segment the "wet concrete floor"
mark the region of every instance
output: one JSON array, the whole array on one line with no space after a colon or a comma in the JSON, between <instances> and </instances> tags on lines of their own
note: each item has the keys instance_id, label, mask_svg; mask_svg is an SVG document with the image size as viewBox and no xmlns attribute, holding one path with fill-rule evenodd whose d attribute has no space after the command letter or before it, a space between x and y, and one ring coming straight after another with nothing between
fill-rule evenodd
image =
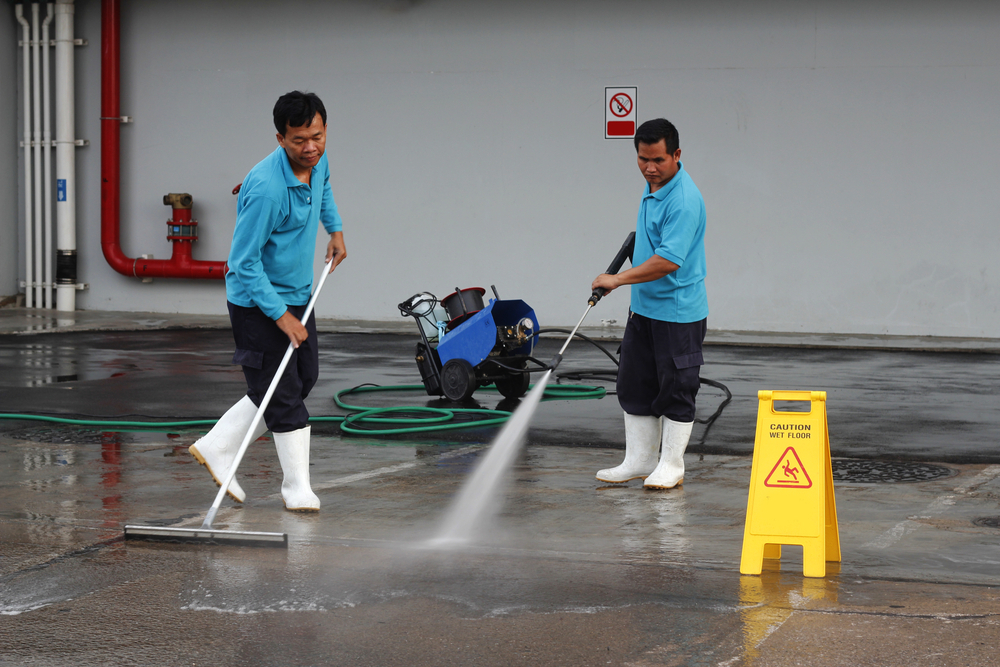
<instances>
[{"instance_id":1,"label":"wet concrete floor","mask_svg":"<svg viewBox=\"0 0 1000 667\"><path fill-rule=\"evenodd\" d=\"M0 664L437 665L992 665L1000 637L1000 455L996 444L999 355L984 353L711 346L703 375L728 385L734 399L710 429L695 428L684 487L666 493L600 485L593 472L620 462L623 439L621 413L614 398L543 402L502 497L474 543L454 550L427 548L451 499L496 431L494 427L398 436L344 435L334 422L315 423L311 475L324 509L316 516L284 512L279 493L281 471L267 435L252 448L239 473L248 503L224 502L216 527L288 532L289 550L123 542L124 523L199 524L217 489L186 449L205 429L113 430L101 425L70 426L18 419L0 421ZM104 419L170 420L218 417L244 390L241 372L230 364L232 338L224 329L0 335L0 411ZM739 565L759 388L827 390L843 562L820 580L801 576L801 550L789 548L758 577L739 576ZM308 402L313 415L344 415L332 402L336 391L364 383L407 385L420 382L412 358L414 336L321 333L321 381ZM401 390L350 397L362 405L443 405L419 391ZM612 363L588 345L573 343L559 371L610 367ZM707 418L724 398L720 390L704 387L698 417ZM499 396L481 390L473 400L486 410L498 407ZM547 360L562 341L546 340L537 356ZM857 469L900 481L864 482Z\"/></svg>"}]
</instances>

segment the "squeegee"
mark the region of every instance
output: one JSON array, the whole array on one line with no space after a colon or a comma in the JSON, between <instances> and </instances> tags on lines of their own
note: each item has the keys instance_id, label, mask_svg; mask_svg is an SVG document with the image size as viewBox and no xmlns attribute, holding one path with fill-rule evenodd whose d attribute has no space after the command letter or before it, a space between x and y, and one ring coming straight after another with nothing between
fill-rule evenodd
<instances>
[{"instance_id":1,"label":"squeegee","mask_svg":"<svg viewBox=\"0 0 1000 667\"><path fill-rule=\"evenodd\" d=\"M233 544L245 546L274 546L287 548L288 540L287 534L270 532L221 530L213 528L213 522L241 461L259 424L295 348L291 342L262 400L220 489L201 526L197 528L162 526L125 525L124 538L130 540ZM329 274L333 259L325 265L317 286L308 304L301 321L307 322L314 308L316 301Z\"/></svg>"}]
</instances>

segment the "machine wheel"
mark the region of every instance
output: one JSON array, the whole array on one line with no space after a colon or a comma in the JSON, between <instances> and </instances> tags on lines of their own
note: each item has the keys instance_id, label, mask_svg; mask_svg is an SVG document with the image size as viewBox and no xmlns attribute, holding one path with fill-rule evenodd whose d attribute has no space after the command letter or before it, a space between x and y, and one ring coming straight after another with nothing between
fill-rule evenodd
<instances>
[{"instance_id":1,"label":"machine wheel","mask_svg":"<svg viewBox=\"0 0 1000 667\"><path fill-rule=\"evenodd\" d=\"M445 363L442 369L442 389L445 396L452 401L462 402L471 398L477 386L477 381L474 369L470 363L463 359L452 359Z\"/></svg>"},{"instance_id":2,"label":"machine wheel","mask_svg":"<svg viewBox=\"0 0 1000 667\"><path fill-rule=\"evenodd\" d=\"M530 377L528 372L515 372L511 371L505 373L504 377L496 380L495 385L500 394L509 399L516 399L521 397L527 392L530 385ZM522 361L518 366L522 368L526 365Z\"/></svg>"}]
</instances>

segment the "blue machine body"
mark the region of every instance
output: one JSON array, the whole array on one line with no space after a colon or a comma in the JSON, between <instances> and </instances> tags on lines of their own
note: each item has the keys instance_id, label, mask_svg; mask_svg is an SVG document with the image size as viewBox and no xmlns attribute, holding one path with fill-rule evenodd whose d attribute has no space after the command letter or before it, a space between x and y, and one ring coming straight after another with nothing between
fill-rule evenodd
<instances>
[{"instance_id":1,"label":"blue machine body","mask_svg":"<svg viewBox=\"0 0 1000 667\"><path fill-rule=\"evenodd\" d=\"M537 332L539 325L533 309L521 300L504 300L490 299L489 304L446 334L437 346L437 352L442 365L453 359L464 359L474 367L484 362L496 345L498 338L497 327L515 325L525 317L530 318L534 325L533 329ZM529 355L538 338L537 333L527 342L512 352L516 354Z\"/></svg>"}]
</instances>

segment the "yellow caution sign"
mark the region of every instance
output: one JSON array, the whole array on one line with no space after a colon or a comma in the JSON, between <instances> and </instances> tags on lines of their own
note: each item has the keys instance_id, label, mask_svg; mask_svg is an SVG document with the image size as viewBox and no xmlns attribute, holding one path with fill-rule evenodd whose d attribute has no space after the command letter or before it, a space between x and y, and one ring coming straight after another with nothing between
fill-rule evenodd
<instances>
[{"instance_id":1,"label":"yellow caution sign","mask_svg":"<svg viewBox=\"0 0 1000 667\"><path fill-rule=\"evenodd\" d=\"M825 577L826 561L841 561L826 410L826 392L794 391L760 391L757 426L740 570L742 574L760 575L764 558L780 558L782 545L801 545L803 549L803 575L809 577ZM809 411L777 411L775 401L809 402Z\"/></svg>"}]
</instances>

